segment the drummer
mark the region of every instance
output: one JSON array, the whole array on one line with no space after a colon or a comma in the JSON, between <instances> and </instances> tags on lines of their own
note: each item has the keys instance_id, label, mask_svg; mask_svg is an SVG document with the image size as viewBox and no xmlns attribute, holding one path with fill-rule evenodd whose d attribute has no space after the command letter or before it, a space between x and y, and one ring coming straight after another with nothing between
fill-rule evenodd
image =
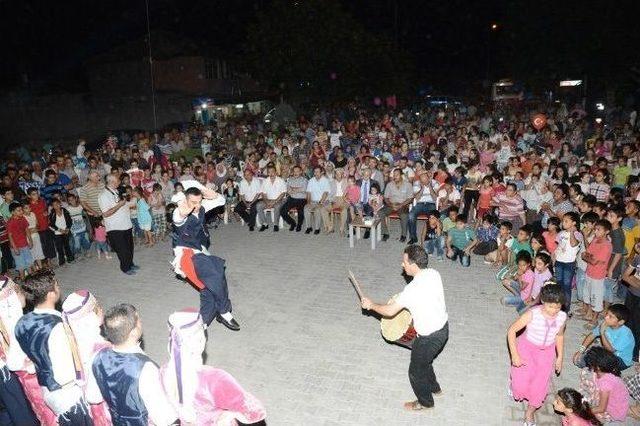
<instances>
[{"instance_id":1,"label":"drummer","mask_svg":"<svg viewBox=\"0 0 640 426\"><path fill-rule=\"evenodd\" d=\"M404 409L412 411L434 408L433 394L438 395L443 392L436 378L432 364L434 360L444 348L449 336L448 319L446 308L442 281L439 272L428 267L428 256L424 248L418 245L410 245L405 248L402 263L405 273L413 279L398 296L395 301L389 304L378 304L365 297L362 298L362 308L366 310L372 310L385 317L393 317L403 309L408 309L413 318L413 323L417 336L413 343L409 372L409 379L417 400L404 403Z\"/></svg>"}]
</instances>

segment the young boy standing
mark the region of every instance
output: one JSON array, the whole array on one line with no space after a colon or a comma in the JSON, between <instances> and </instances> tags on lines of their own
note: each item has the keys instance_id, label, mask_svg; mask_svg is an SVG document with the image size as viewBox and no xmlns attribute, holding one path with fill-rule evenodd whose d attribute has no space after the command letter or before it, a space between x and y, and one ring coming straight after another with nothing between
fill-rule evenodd
<instances>
[{"instance_id":1,"label":"young boy standing","mask_svg":"<svg viewBox=\"0 0 640 426\"><path fill-rule=\"evenodd\" d=\"M20 203L14 202L8 207L11 213L11 217L7 223L7 231L12 252L16 267L20 275L20 279L24 280L27 272L30 271L33 264L33 260L30 249L33 243L31 237L28 221L24 217L22 207Z\"/></svg>"},{"instance_id":2,"label":"young boy standing","mask_svg":"<svg viewBox=\"0 0 640 426\"><path fill-rule=\"evenodd\" d=\"M593 240L587 248L586 252L582 254L582 258L587 262L585 286L584 290L583 299L586 305L585 320L590 321L594 327L596 325L599 313L603 311L604 287L604 279L606 279L609 262L612 252L612 245L607 237L611 229L611 224L607 221L602 219L597 222L594 232L595 236Z\"/></svg>"},{"instance_id":3,"label":"young boy standing","mask_svg":"<svg viewBox=\"0 0 640 426\"><path fill-rule=\"evenodd\" d=\"M622 272L623 259L626 254L624 232L621 227L621 223L624 216L624 211L620 208L616 207L611 209L607 212L606 219L611 223L611 230L609 236L612 246L612 255L609 264L606 277L604 283L604 305L606 309L613 301L614 295L614 291L617 290L618 280ZM626 297L626 294L621 295Z\"/></svg>"}]
</instances>

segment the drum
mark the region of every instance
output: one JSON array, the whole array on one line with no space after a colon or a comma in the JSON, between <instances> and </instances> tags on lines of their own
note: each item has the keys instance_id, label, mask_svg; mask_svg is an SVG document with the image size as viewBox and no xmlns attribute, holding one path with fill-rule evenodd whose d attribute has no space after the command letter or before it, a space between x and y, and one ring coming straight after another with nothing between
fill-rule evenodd
<instances>
[{"instance_id":1,"label":"drum","mask_svg":"<svg viewBox=\"0 0 640 426\"><path fill-rule=\"evenodd\" d=\"M411 348L414 340L416 338L417 334L413 326L412 316L408 310L403 309L392 318L381 318L381 334L386 341L410 348ZM390 299L388 303L392 303L398 295L396 294Z\"/></svg>"}]
</instances>

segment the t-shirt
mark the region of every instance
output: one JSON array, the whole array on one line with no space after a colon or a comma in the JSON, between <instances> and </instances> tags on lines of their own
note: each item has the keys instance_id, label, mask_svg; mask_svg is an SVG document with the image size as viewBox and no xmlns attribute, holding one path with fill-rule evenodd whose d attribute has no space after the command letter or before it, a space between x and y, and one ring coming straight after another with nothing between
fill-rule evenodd
<instances>
[{"instance_id":1,"label":"t-shirt","mask_svg":"<svg viewBox=\"0 0 640 426\"><path fill-rule=\"evenodd\" d=\"M465 226L463 229L458 229L456 226L448 231L448 235L451 239L451 245L460 249L464 249L471 241L475 239L475 232L470 228Z\"/></svg>"},{"instance_id":2,"label":"t-shirt","mask_svg":"<svg viewBox=\"0 0 640 426\"><path fill-rule=\"evenodd\" d=\"M455 228L455 222L450 219L450 217L446 217L446 218L442 220L442 230L444 233L448 233L448 231L454 228Z\"/></svg>"},{"instance_id":3,"label":"t-shirt","mask_svg":"<svg viewBox=\"0 0 640 426\"><path fill-rule=\"evenodd\" d=\"M28 242L26 234L28 227L29 227L28 222L23 216L18 217L12 216L7 222L7 231L13 240L15 247L19 249L23 248L28 246Z\"/></svg>"},{"instance_id":4,"label":"t-shirt","mask_svg":"<svg viewBox=\"0 0 640 426\"><path fill-rule=\"evenodd\" d=\"M637 220L628 217L623 219L622 228L624 232L625 240L625 252L628 254L633 252L633 248L636 240L640 240L640 226Z\"/></svg>"},{"instance_id":5,"label":"t-shirt","mask_svg":"<svg viewBox=\"0 0 640 426\"><path fill-rule=\"evenodd\" d=\"M49 228L48 215L48 210L46 202L43 198L39 198L37 202L30 201L30 207L36 218L37 222L37 227L38 231L45 231Z\"/></svg>"},{"instance_id":6,"label":"t-shirt","mask_svg":"<svg viewBox=\"0 0 640 426\"><path fill-rule=\"evenodd\" d=\"M416 331L420 336L426 336L441 329L445 325L448 320L448 315L446 309L442 280L439 272L434 269L429 268L421 270L396 298L396 302L401 306L409 310L413 319L413 324Z\"/></svg>"},{"instance_id":7,"label":"t-shirt","mask_svg":"<svg viewBox=\"0 0 640 426\"><path fill-rule=\"evenodd\" d=\"M86 231L86 223L84 219L83 212L83 207L79 205L77 206L67 206L67 210L70 215L72 220L71 231L72 234L78 234L82 233Z\"/></svg>"},{"instance_id":8,"label":"t-shirt","mask_svg":"<svg viewBox=\"0 0 640 426\"><path fill-rule=\"evenodd\" d=\"M526 251L533 256L533 250L528 240L523 242L518 241L518 239L514 238L510 247L511 250L514 256L514 259L520 251Z\"/></svg>"},{"instance_id":9,"label":"t-shirt","mask_svg":"<svg viewBox=\"0 0 640 426\"><path fill-rule=\"evenodd\" d=\"M611 416L613 421L625 421L629 406L629 395L622 378L609 373L605 373L600 378L596 377L596 383L597 389L601 392L608 392L609 394L608 402L605 411Z\"/></svg>"},{"instance_id":10,"label":"t-shirt","mask_svg":"<svg viewBox=\"0 0 640 426\"><path fill-rule=\"evenodd\" d=\"M525 301L531 297L533 287L535 278L533 270L529 269L520 277L521 284L520 296L523 301Z\"/></svg>"},{"instance_id":11,"label":"t-shirt","mask_svg":"<svg viewBox=\"0 0 640 426\"><path fill-rule=\"evenodd\" d=\"M569 231L563 230L556 236L557 246L555 254L556 261L564 263L571 263L576 261L576 258L581 246L580 243L583 239L582 233L575 231L574 236L578 243L575 247L571 245L571 237Z\"/></svg>"},{"instance_id":12,"label":"t-shirt","mask_svg":"<svg viewBox=\"0 0 640 426\"><path fill-rule=\"evenodd\" d=\"M132 226L129 209L128 205L125 204L109 217L104 217L104 222L107 232L115 230L127 230L132 228ZM119 197L116 191L106 188L100 195L99 200L100 210L104 213L116 205L119 201Z\"/></svg>"},{"instance_id":13,"label":"t-shirt","mask_svg":"<svg viewBox=\"0 0 640 426\"><path fill-rule=\"evenodd\" d=\"M620 358L628 366L632 365L633 361L632 358L632 354L635 344L635 340L630 328L623 324L622 326L615 328L608 327L605 332L607 338L609 342L614 349L614 354ZM600 337L600 327L602 323L601 321L597 326L593 328L592 333L595 338Z\"/></svg>"},{"instance_id":14,"label":"t-shirt","mask_svg":"<svg viewBox=\"0 0 640 426\"><path fill-rule=\"evenodd\" d=\"M548 268L541 272L534 268L534 281L533 286L531 292L531 298L537 298L545 282L551 279L552 275Z\"/></svg>"},{"instance_id":15,"label":"t-shirt","mask_svg":"<svg viewBox=\"0 0 640 426\"><path fill-rule=\"evenodd\" d=\"M606 238L600 239L602 240L595 239L590 243L587 249L587 253L592 254L596 264L588 263L586 270L586 275L591 278L596 279L604 279L607 274L608 264L612 251L612 244Z\"/></svg>"},{"instance_id":16,"label":"t-shirt","mask_svg":"<svg viewBox=\"0 0 640 426\"><path fill-rule=\"evenodd\" d=\"M624 244L625 242L624 232L621 228L611 229L610 236L612 247L612 254L621 254L623 258L626 252ZM622 258L617 264L613 271L612 278L617 279L620 275L622 270L623 260Z\"/></svg>"}]
</instances>

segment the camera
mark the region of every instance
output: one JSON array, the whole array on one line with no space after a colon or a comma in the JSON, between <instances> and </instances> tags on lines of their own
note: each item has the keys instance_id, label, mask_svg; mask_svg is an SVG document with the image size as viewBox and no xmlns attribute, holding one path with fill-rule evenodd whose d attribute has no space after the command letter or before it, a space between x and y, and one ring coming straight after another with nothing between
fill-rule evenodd
<instances>
[{"instance_id":1,"label":"camera","mask_svg":"<svg viewBox=\"0 0 640 426\"><path fill-rule=\"evenodd\" d=\"M126 187L122 186L118 187L118 195L120 199L120 200L124 200L128 202L131 200L131 196L126 192Z\"/></svg>"}]
</instances>

